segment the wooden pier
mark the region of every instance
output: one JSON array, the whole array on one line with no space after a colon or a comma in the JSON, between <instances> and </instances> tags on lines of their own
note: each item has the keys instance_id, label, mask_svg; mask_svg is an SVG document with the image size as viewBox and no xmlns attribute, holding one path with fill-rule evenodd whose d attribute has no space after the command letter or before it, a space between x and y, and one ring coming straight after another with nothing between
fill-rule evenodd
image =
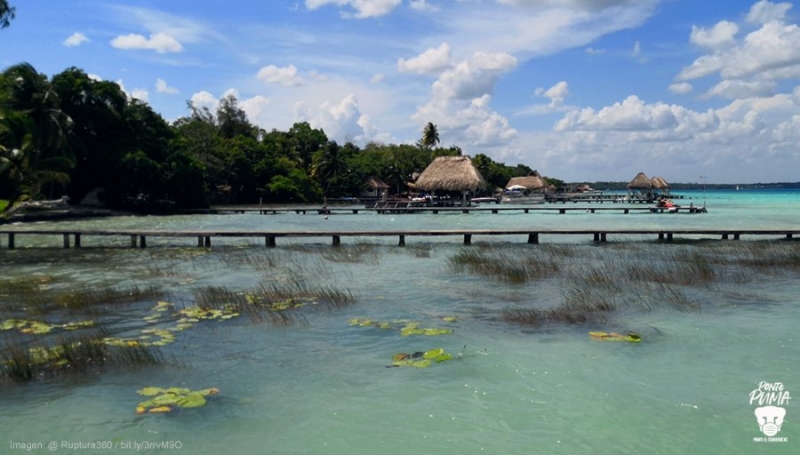
<instances>
[{"instance_id":1,"label":"wooden pier","mask_svg":"<svg viewBox=\"0 0 800 455\"><path fill-rule=\"evenodd\" d=\"M486 207L471 206L434 207L399 205L393 206L386 206L371 208L342 208L338 207L324 208L264 208L238 207L202 209L182 212L186 214L243 214L250 213L268 215L287 214L285 213L326 215L343 214L376 213L381 214L407 214L486 213L497 214L501 212L519 212L526 213L547 212L563 214L570 212L596 213L601 212L619 212L623 214L628 214L632 212L665 212L654 206L646 207L633 207L624 205L600 207L548 206L541 205L533 206L509 205L498 205ZM675 213L707 213L707 208L695 205L675 207Z\"/></svg>"},{"instance_id":2,"label":"wooden pier","mask_svg":"<svg viewBox=\"0 0 800 455\"><path fill-rule=\"evenodd\" d=\"M397 237L399 246L406 246L406 237L461 237L465 245L471 244L473 237L518 236L526 240L527 244L538 244L541 236L555 237L562 236L590 236L593 242L607 242L610 236L625 238L633 236L654 238L666 242L672 242L676 236L710 236L714 238L738 240L744 236L782 238L791 240L795 235L800 235L800 230L694 229L658 229L570 230L566 229L554 230L414 230L392 231L179 231L141 230L65 230L47 229L41 230L1 229L0 236L7 235L7 242L0 246L9 249L15 249L19 238L31 236L62 236L64 248L80 248L85 237L118 237L129 238L131 248L147 248L147 238L195 238L199 247L211 248L211 238L240 238L263 239L265 247L275 247L277 238L330 238L333 246L341 245L341 238Z\"/></svg>"}]
</instances>

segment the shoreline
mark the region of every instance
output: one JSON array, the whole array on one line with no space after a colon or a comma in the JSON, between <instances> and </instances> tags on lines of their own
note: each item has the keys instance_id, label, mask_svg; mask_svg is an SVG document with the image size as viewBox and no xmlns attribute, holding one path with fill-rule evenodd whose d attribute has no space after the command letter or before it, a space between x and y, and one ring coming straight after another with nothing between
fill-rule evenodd
<instances>
[{"instance_id":1,"label":"shoreline","mask_svg":"<svg viewBox=\"0 0 800 455\"><path fill-rule=\"evenodd\" d=\"M57 208L32 211L28 212L16 213L6 218L0 216L0 225L8 224L38 222L39 221L54 221L100 217L121 216L134 216L139 214L134 213L95 207L81 206L70 206Z\"/></svg>"}]
</instances>

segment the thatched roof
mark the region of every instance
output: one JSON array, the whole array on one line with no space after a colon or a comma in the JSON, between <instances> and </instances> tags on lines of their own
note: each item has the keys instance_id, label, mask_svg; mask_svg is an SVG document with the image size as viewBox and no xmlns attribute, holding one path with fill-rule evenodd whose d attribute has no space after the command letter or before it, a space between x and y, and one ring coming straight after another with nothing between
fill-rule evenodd
<instances>
[{"instance_id":1,"label":"thatched roof","mask_svg":"<svg viewBox=\"0 0 800 455\"><path fill-rule=\"evenodd\" d=\"M514 177L509 180L505 188L509 188L516 185L523 186L528 190L532 190L546 188L547 184L542 177L534 175L527 175L529 176L518 177Z\"/></svg>"},{"instance_id":2,"label":"thatched roof","mask_svg":"<svg viewBox=\"0 0 800 455\"><path fill-rule=\"evenodd\" d=\"M390 188L390 186L377 177L371 176L369 178L368 176L366 183L369 188L374 189L386 189Z\"/></svg>"},{"instance_id":3,"label":"thatched roof","mask_svg":"<svg viewBox=\"0 0 800 455\"><path fill-rule=\"evenodd\" d=\"M643 189L649 189L653 187L653 186L649 178L641 171L627 186L628 188Z\"/></svg>"},{"instance_id":4,"label":"thatched roof","mask_svg":"<svg viewBox=\"0 0 800 455\"><path fill-rule=\"evenodd\" d=\"M666 181L666 180L661 177L657 177L661 185L662 190L663 189L665 189L669 188L669 184Z\"/></svg>"},{"instance_id":5,"label":"thatched roof","mask_svg":"<svg viewBox=\"0 0 800 455\"><path fill-rule=\"evenodd\" d=\"M486 184L485 180L472 163L469 157L465 156L441 156L435 158L433 162L424 170L414 184L415 188L427 191L443 190L450 191L456 191L475 190L485 188Z\"/></svg>"}]
</instances>

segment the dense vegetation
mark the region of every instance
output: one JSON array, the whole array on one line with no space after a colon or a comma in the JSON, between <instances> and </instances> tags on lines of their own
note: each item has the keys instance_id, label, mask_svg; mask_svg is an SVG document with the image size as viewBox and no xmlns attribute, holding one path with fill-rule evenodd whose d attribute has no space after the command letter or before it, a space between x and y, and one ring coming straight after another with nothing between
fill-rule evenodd
<instances>
[{"instance_id":1,"label":"dense vegetation","mask_svg":"<svg viewBox=\"0 0 800 455\"><path fill-rule=\"evenodd\" d=\"M368 177L376 176L391 186L390 193L403 193L408 182L437 156L462 154L458 146L440 147L438 129L429 122L416 145L369 143L362 147L350 142L342 144L328 138L323 130L312 128L307 122L296 123L287 131L267 131L251 124L234 95L222 99L215 113L188 102L189 114L169 124L147 104L127 96L115 82L93 80L83 70L71 67L49 79L25 63L8 67L0 76L0 198L9 200L8 208L25 199L57 198L66 193L72 202L78 202L95 189L102 189L101 200L107 207L153 213L161 213L206 206L211 203L309 203L337 197L356 196L364 190ZM505 166L480 153L472 160L492 188L503 187L511 177L525 175L533 170L523 165Z\"/></svg>"}]
</instances>

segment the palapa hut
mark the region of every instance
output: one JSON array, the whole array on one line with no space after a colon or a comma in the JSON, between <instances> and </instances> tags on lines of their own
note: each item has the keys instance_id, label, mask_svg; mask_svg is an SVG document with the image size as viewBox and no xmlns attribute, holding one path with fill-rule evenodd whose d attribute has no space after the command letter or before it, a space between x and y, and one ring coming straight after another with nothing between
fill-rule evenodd
<instances>
[{"instance_id":1,"label":"palapa hut","mask_svg":"<svg viewBox=\"0 0 800 455\"><path fill-rule=\"evenodd\" d=\"M668 197L669 195L669 186L667 182L661 177L652 177L651 180L654 196L657 197L663 196Z\"/></svg>"},{"instance_id":2,"label":"palapa hut","mask_svg":"<svg viewBox=\"0 0 800 455\"><path fill-rule=\"evenodd\" d=\"M511 178L506 185L506 189L514 187L524 187L526 192L537 191L544 191L548 186L546 182L536 170L525 176Z\"/></svg>"},{"instance_id":3,"label":"palapa hut","mask_svg":"<svg viewBox=\"0 0 800 455\"><path fill-rule=\"evenodd\" d=\"M631 199L644 199L649 201L654 199L654 194L653 185L650 178L648 178L643 172L639 172L636 176L627 186L628 194Z\"/></svg>"},{"instance_id":4,"label":"palapa hut","mask_svg":"<svg viewBox=\"0 0 800 455\"><path fill-rule=\"evenodd\" d=\"M441 156L435 158L431 164L424 170L413 184L414 189L431 192L462 193L462 205L466 205L467 196L469 192L477 191L486 187L486 182L468 156Z\"/></svg>"},{"instance_id":5,"label":"palapa hut","mask_svg":"<svg viewBox=\"0 0 800 455\"><path fill-rule=\"evenodd\" d=\"M367 177L365 184L365 189L358 195L362 198L384 199L388 189L391 187L379 178L374 176Z\"/></svg>"}]
</instances>

